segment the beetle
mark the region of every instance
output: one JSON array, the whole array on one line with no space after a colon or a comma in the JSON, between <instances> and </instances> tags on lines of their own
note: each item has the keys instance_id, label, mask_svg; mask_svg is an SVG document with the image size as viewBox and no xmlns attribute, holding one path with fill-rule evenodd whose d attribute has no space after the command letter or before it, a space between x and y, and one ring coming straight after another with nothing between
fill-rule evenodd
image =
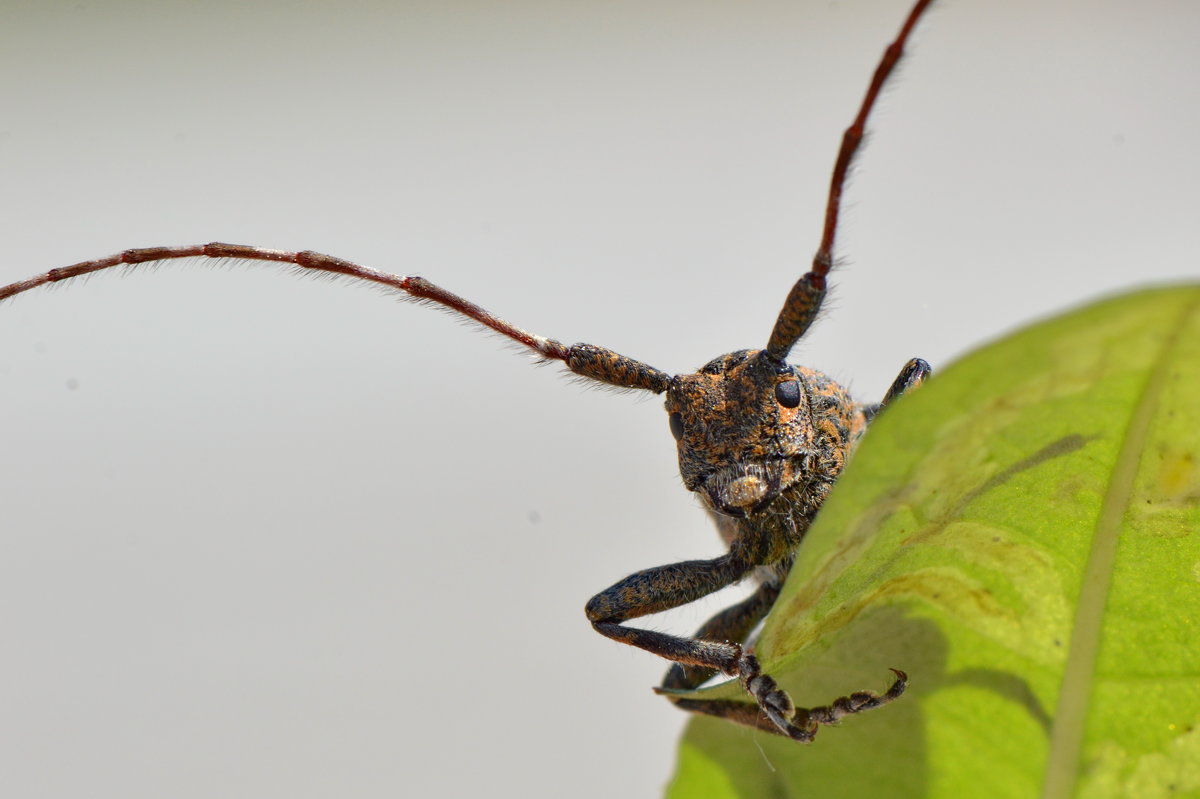
<instances>
[{"instance_id":1,"label":"beetle","mask_svg":"<svg viewBox=\"0 0 1200 799\"><path fill-rule=\"evenodd\" d=\"M648 361L661 364L695 365L696 354L721 351L731 343L757 337L767 315L774 311L764 308L760 312L752 306L727 315L736 318L738 333L733 336L715 329L717 325L689 325L686 330L666 334L665 339L689 341L686 348L672 344L668 350L630 328L625 340L627 323L635 323L642 318L661 318L657 311L641 314L634 308L619 313L621 324L615 332L606 320L612 318L612 311L597 314L594 321L581 322L582 329L576 331L574 322L564 323L556 314L563 314L562 320L578 317L577 301L560 300L547 304L543 292L550 293L553 298L571 294L553 282L552 271L536 271L537 283L532 280L528 269L514 283L511 273L496 277L494 285L477 286L471 278L452 278L446 268L430 263L430 254L440 248L442 252L451 251L455 242L467 235L461 231L474 227L490 254L503 250L496 245L496 240L488 237L488 226L470 223L488 215L468 205L470 197L457 206L454 225L447 225L444 236L422 233L439 246L426 251L409 249L413 237L402 233L388 235L380 244L367 243L366 229L386 228L391 223L383 217L392 215L392 209L385 211L368 207L368 211L354 210L355 219L346 222L345 240L322 236L299 235L282 229L283 216L292 215L291 223L311 226L312 217L306 217L301 209L280 210L284 200L257 199L254 213L250 209L234 211L231 203L228 209L222 208L222 202L232 203L236 193L233 189L218 188L218 179L197 188L194 181L178 180L170 183L177 188L170 189L151 180L131 181L131 186L100 200L101 186L119 185L97 167L96 189L61 190L61 202L52 216L43 207L37 216L51 219L55 236L70 230L69 240L65 240L60 254L47 248L48 233L25 237L21 225L13 225L14 240L30 242L27 249L14 249L5 267L14 280L40 268L46 268L141 241L188 241L211 235L212 231L233 239L288 243L295 241L310 243L322 250L352 254L358 260L405 271L410 263L419 263L422 269L537 330L573 335L574 337L604 342L644 357ZM945 263L951 256L941 249L933 254L928 249L949 240L949 230L931 238L924 236L903 261L892 261L858 246L856 239L847 239L855 263L838 275L842 295L838 311L815 333L819 337L809 343L801 360L834 371L840 377L854 376L856 396L879 396L885 387L884 371L893 371L900 356L883 352L887 344L878 332L872 332L866 325L871 318L886 319L889 330L898 331L894 338L903 338L901 350L925 353L931 360L944 361L949 350L977 340L998 327L1010 323L1009 320L1064 303L1065 290L1073 300L1085 284L1090 292L1117 278L1107 277L1085 253L1078 257L1090 265L1078 274L1086 275L1087 283L1075 278L1069 287L1057 287L1044 282L1051 275L1043 275L1034 293L1024 289L1016 292L1003 280L988 281L989 292L1006 292L998 303L985 303L987 307L965 298L971 297L972 281L978 276L999 274L1000 265L1013 266L1018 252L990 238L984 254L961 247L950 268ZM578 600L570 600L571 595L581 598L622 571L643 563L664 562L671 557L695 553L708 539L702 523L690 512L686 502L679 502L678 481L671 464L670 439L666 439L659 411L634 405L630 410L613 398L580 394L558 386L550 371L530 374L521 365L493 354L494 346L457 330L446 331L445 319L432 318L429 329L444 340L453 336L455 342L449 347L460 352L462 347L471 347L481 355L475 361L499 360L495 367L482 363L478 368L485 369L489 386L493 387L489 400L500 418L518 420L520 408L539 420L518 437L496 439L496 449L516 451L516 440L531 450L531 458L553 462L568 455L564 447L530 443L537 439L537 431L552 426L560 427L580 413L604 427L604 437L618 442L613 448L620 453L619 462L638 471L621 492L622 503L632 503L638 495L653 495L656 507L665 505L667 510L659 510L657 516L649 516L646 526L638 525L637 531L612 518L596 533L580 533L578 525L566 525L563 535L579 536L586 556L574 556L582 571L575 571L570 579L572 589L565 599L555 601L569 604L562 611L562 630L578 631ZM863 162L863 173L855 187L858 205L855 231L865 234L878 227L874 224L876 210L897 224L897 229L917 236L927 230L929 219L944 219L949 210L927 210L906 220L895 220L896 214L906 210L901 199L876 199L875 191L891 190L890 185L902 196L919 185L914 179L926 175L939 158L948 157L944 140L939 145L936 133L940 123L930 122L931 109L951 107L946 110L949 119L960 125L962 116L982 116L995 99L980 104L980 109L965 115L959 108L969 94L956 96L949 102L942 81L953 69L936 60L946 41L970 42L972 29L965 22L959 23L958 12L947 8L937 16L938 28L932 28L921 39L917 57L907 67L908 73L900 91L889 106L884 123L895 128L879 128L869 162ZM50 328L62 328L80 309L96 308L96 317L102 318L133 313L151 314L151 310L139 309L138 311L125 310L131 306L138 307L135 299L122 299L146 292L145 306L175 304L202 292L196 284L211 282L219 285L205 302L216 304L215 296L234 303L246 303L238 308L263 308L263 314L282 313L281 305L306 303L302 319L325 321L347 306L355 309L346 313L366 317L366 309L379 300L369 296L357 305L357 300L348 299L350 292L330 291L327 287L292 284L277 277L257 277L245 269L232 276L168 274L121 281L93 281L87 290L75 288L40 300L28 300L4 308L7 318L13 320L6 332L20 325L36 324L40 328L35 336L45 341L51 335ZM793 72L781 76L779 97L786 101L797 99L801 107L796 113L798 120L778 135L788 140L784 157L811 160L811 172L800 182L790 173L780 178L779 183L786 184L789 192L797 189L797 182L806 185L805 191L813 196L813 207L825 179L833 138L845 120L849 106L857 99L871 57L894 27L898 9L890 9L878 15L882 18L873 32L871 29L861 34L862 39L853 46L842 44L834 48L844 61L822 63L825 65L821 71ZM232 374L235 388L232 400L225 399L230 390L204 387L193 391L199 404L231 401L236 405L253 407L257 403L277 414L312 391L303 380L284 382L289 369L302 370L305 360L334 361L333 367L340 379L355 369L335 358L332 346L324 347L316 335L307 335L307 323L281 323L280 339L300 337L299 346L308 350L307 358L289 359L287 356L272 351L283 346L271 344L265 351L285 364L267 379L269 383L278 382L282 398L273 402L247 399L247 394L253 393L253 366L241 367ZM366 362L387 365L376 369L375 374L410 363L416 369L425 371L433 367L422 359L423 353L400 352L406 338L418 339L435 334L415 332L426 328L411 327L424 324L411 309L384 308L377 316L391 318L402 315L402 319L389 322L387 346L363 350ZM252 348L251 336L242 336L243 344L223 344L220 318L201 317L188 322L180 332L174 332L168 324L160 326L169 338L164 344L176 344L184 337L193 335L198 343L186 346L186 357L196 359L220 352L223 359L230 359L236 347ZM896 287L920 277L921 293L942 288L953 302L943 299L919 307L930 319L908 314L903 324L886 313L888 302L876 306L874 294L898 296ZM657 669L644 659L630 654L627 658L613 653L603 641L590 642L586 628L578 633L589 653L585 659L588 664L603 662L602 671L628 669L635 686L650 682L649 672ZM525 522L524 514L511 532L496 519L512 512L504 503L517 488L526 485L533 477L513 481L504 491L487 491L479 501L496 509L485 516L497 536L517 541L523 530L537 529ZM921 128L920 140L926 142L928 156L904 156L913 160L919 174L900 177L893 175L896 159L890 155L904 146L904 118L914 120L914 124L928 123L928 128ZM793 278L798 259L772 271L774 287L764 285L768 280L766 272L747 293L746 302L761 301L763 305L778 305L779 294ZM801 212L788 207L786 214L779 213L781 229L786 220L788 236L794 236L794 252L797 259L811 248L812 222L816 219L816 210ZM45 379L55 389L51 391L51 398L72 397L71 414L79 413L82 396L94 396L98 390L96 379L91 372L79 377L81 392L67 394L63 389L67 373L77 370L76 366L58 368L54 380ZM583 490L574 496L574 500L547 511L546 502L557 502L564 492L551 490L553 500L542 499L541 492L532 492L536 498L514 503L526 510L528 505L539 505L543 521L566 507L588 508L588 517L597 515L593 502ZM822 103L805 99L812 85L831 87L827 91L843 98L845 108L829 110L829 121L823 124L810 119ZM113 122L109 127L117 131L112 137L115 140L136 142L143 150L152 149L154 136L145 136L147 130L160 131L145 121L140 125ZM332 223L347 219L351 214L339 215L338 206L344 206L350 183L343 184L340 195L337 189L323 192L323 196L315 200L310 196L308 202L315 202ZM584 451L573 464L575 486L593 481L594 469L604 448L599 443ZM414 446L423 442L418 432L408 431L406 436L388 444L389 457L378 456L379 469L396 467L396 463L410 456L404 442L411 441ZM784 28L790 25L787 40L790 48L798 42L808 42L808 24L805 18L789 18L787 23L776 20L771 27ZM47 160L47 164L56 164L63 187L87 185L83 179L92 180L92 174L83 175L69 163ZM109 369L124 378L134 371L134 365L123 366L124 350L131 344L111 343ZM633 223L626 225L631 230L614 230L611 222L604 225L604 236L596 239L629 238L631 251L642 245L642 251L647 252L644 243L633 235ZM688 286L688 298L710 297L715 289L724 298L725 292L715 278L697 280L706 287L704 291ZM210 139L219 140L223 128L232 140L235 135L244 135L248 128L249 121L222 122ZM140 45L142 55L133 58L132 63L144 67L146 64L163 64L163 54L146 45ZM534 394L519 401L507 399L507 381L531 384ZM606 685L621 678L608 674L604 679L588 678L586 695L581 701L591 702L587 697L606 689ZM402 508L411 515L422 510L421 503L417 499L400 502L388 524L392 528L400 524L398 517ZM486 570L472 568L470 564L460 564L458 567L461 580L469 584L471 581L484 582ZM561 253L527 253L521 257L527 262L553 265L563 261L553 256ZM528 215L538 218L528 224L538 230L557 226L556 220L545 218L549 208ZM380 490L385 486L397 489L414 479L405 472L394 478L380 481ZM968 162L980 168L978 150L992 151L986 144L969 144ZM989 217L995 218L997 212L973 212L969 224L977 231ZM949 314L951 319L942 322L938 330L925 333L925 325L938 313ZM905 238L900 232L886 232L890 252L897 252ZM173 281L190 281L187 288L167 299L162 294ZM1086 241L1068 235L1072 247L1103 247L1097 243L1102 237ZM169 196L173 206L166 217L151 217L154 206L163 206ZM96 64L118 57L107 46L90 60ZM1058 139L1050 123L1039 126L1051 148ZM879 367L866 366L854 360L869 352L871 358L878 358ZM1010 70L1019 60L1014 55L1028 51L1014 45L1013 58L996 57L1009 65ZM656 707L642 729L652 729L662 714ZM409 399L401 387L393 392L390 402L396 404ZM596 724L595 713L588 713L589 722L579 734L585 738ZM845 90L833 91L830 81L841 80L841 73L847 73ZM198 425L200 430L218 429L222 424L231 424L228 419ZM938 197L922 196L913 204L930 209L928 203L940 201ZM265 534L259 528L251 527L240 538L244 540ZM1059 213L1070 213L1074 210L1060 200L1051 204ZM260 134L250 135L252 141L283 141L286 137L266 137ZM481 261L486 253L467 251L453 253ZM744 261L747 270L750 264L762 261L761 255L749 252ZM1042 190L1053 191L1057 185L1067 185L1082 179L1068 177ZM628 689L618 691L600 704L622 701L618 697L629 693ZM454 391L441 391L440 403L452 404ZM1046 252L1047 262L1063 263L1063 254ZM1063 78L1064 86L1080 87L1080 77ZM557 404L574 403L571 412L559 412L552 409ZM715 347L696 341L698 337L711 337L719 341ZM798 138L808 134L808 126L814 127L813 145ZM951 60L954 65L969 63L965 54L958 54ZM105 136L105 127L97 123L89 135ZM773 196L756 195L763 205L774 206ZM1059 235L1070 224L1060 217L1055 223ZM183 132L193 131L194 120L178 123ZM1043 69L1031 73L1058 78L1059 72ZM52 351L59 351L64 343L53 338L48 345ZM431 207L449 207L449 199L428 202ZM1006 113L1016 118L1023 106L1006 107ZM653 274L643 288L652 292L656 287ZM674 492L678 499L663 503L662 494ZM964 134L961 139L980 141L980 133ZM990 188L985 197L972 196L974 203L992 199ZM629 704L638 709L646 702L644 695ZM646 263L654 263L658 253L652 250L646 255ZM1085 137L1074 135L1077 147L1089 144ZM431 402L407 413L429 412ZM697 235L703 245L704 223L688 225L701 228ZM447 668L453 668L464 656L452 656ZM63 427L50 438L69 437ZM573 668L584 668L578 655L568 661L577 664ZM269 296L250 295L250 291L259 291L261 285ZM666 316L666 297L656 301ZM120 228L108 215L128 221ZM189 460L203 461L204 448ZM681 629L688 629L694 622L684 619L680 624ZM681 261L690 257L691 251L673 256ZM119 112L123 107L120 102L111 103L112 111ZM1011 75L997 78L999 86L1012 79ZM1005 313L994 313L994 305L1005 305ZM184 403L188 397L172 397L171 403ZM290 129L298 137L304 136L303 125L298 132L293 125ZM252 413L256 420L269 415L265 411ZM928 91L929 107L922 100L930 83L934 84ZM1178 158L1174 161L1172 176L1181 168ZM131 211L135 202L145 207L145 210ZM680 290L673 280L671 295L676 295ZM160 370L154 384L165 383ZM483 527L483 520L470 524L473 529ZM952 206L963 201L943 197ZM691 128L699 127L700 120L689 120ZM688 159L692 170L701 159ZM761 119L752 128L763 129L766 127ZM1130 135L1126 152L1134 146L1134 139ZM237 318L224 323L231 328L239 321ZM47 407L44 399L31 408ZM521 472L529 475L535 474L531 466ZM736 165L745 166L745 157L739 157ZM121 319L108 320L120 329ZM78 358L82 361L91 356L91 350ZM247 506L249 498L233 500ZM1049 30L1045 35L1052 40L1057 34ZM845 24L845 27L859 28L861 23ZM830 24L831 27L842 27L845 21ZM104 334L106 338L116 337L116 331ZM673 512L678 514L678 520L665 516ZM34 366L47 357L33 358ZM963 23L964 27L957 30L949 26ZM65 412L54 423L61 426ZM358 390L360 396L368 393L366 387ZM24 516L19 516L22 527L27 523ZM564 632L560 637L565 639L574 633ZM30 458L22 457L27 470ZM597 547L595 541L605 541L606 545ZM183 371L208 367L190 366ZM974 328L972 316L980 317ZM258 356L259 361L267 360L266 354ZM727 265L731 261L728 257L720 259ZM311 380L313 386L321 385L321 381ZM338 461L335 454L325 460ZM201 476L192 480L204 479L205 471L200 472ZM418 634L429 635L430 631L424 629ZM740 83L754 83L742 77ZM270 449L265 443L256 449ZM62 476L52 469L48 474ZM668 713L666 723L674 722ZM947 26L944 37L940 26ZM444 462L431 457L439 466ZM668 536L679 536L678 543ZM230 313L232 317L248 311ZM1005 143L1014 139L1000 137ZM30 194L23 193L27 204ZM1089 57L1086 64L1093 64L1094 60ZM89 221L96 229L87 229ZM611 466L603 470L611 475ZM397 239L402 249L397 253ZM225 412L226 417L234 416L232 412ZM806 119L799 120L801 110ZM239 489L230 486L229 493ZM196 538L200 531L189 534ZM95 327L99 321L93 321L90 326ZM893 287L880 289L881 284ZM548 478L539 475L539 482ZM1068 37L1059 37L1061 40L1070 41ZM144 225L142 228L133 227L134 224ZM194 412L184 411L184 417ZM677 512L669 509L681 506ZM985 256L986 261L974 260ZM682 232L684 222L678 223ZM901 329L907 334L899 337ZM1063 166L1061 157L1056 163ZM826 70L838 77L825 74ZM723 192L732 192L727 186ZM928 70L922 64L930 64ZM378 203L378 206L386 206L386 203ZM848 336L859 336L859 338L847 338Z\"/></svg>"},{"instance_id":2,"label":"beetle","mask_svg":"<svg viewBox=\"0 0 1200 799\"><path fill-rule=\"evenodd\" d=\"M193 258L290 265L323 276L340 276L379 286L470 320L532 351L540 360L561 362L577 377L620 389L665 395L670 430L678 445L680 471L686 488L701 497L729 551L714 559L680 561L635 572L589 599L585 612L594 629L608 638L646 650L672 662L661 689L670 693L697 688L717 674L737 678L754 702L698 702L676 698L681 707L726 718L805 742L812 741L819 727L896 700L905 690L908 675L893 667L894 683L883 695L861 690L814 708L800 708L762 667L750 648L752 632L774 605L806 532L873 417L928 376L931 367L922 359L910 359L879 403L853 401L847 390L823 373L788 363L788 355L821 313L836 255L835 244L845 182L879 95L903 55L905 45L931 0L917 0L895 40L886 48L854 120L845 131L832 176L821 240L809 270L792 286L764 347L719 355L692 374L672 375L608 348L586 343L569 345L528 331L422 277L393 275L329 255L221 243L129 249L117 254L55 269L0 288L0 300L109 269ZM638 618L679 607L752 577L760 584L749 597L711 617L693 636L668 634L629 623Z\"/></svg>"}]
</instances>

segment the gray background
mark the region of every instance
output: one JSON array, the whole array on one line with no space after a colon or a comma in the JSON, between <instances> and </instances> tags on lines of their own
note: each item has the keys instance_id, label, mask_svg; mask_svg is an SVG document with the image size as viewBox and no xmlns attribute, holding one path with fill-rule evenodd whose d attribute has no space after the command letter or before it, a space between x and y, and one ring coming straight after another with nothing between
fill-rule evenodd
<instances>
[{"instance_id":1,"label":"gray background","mask_svg":"<svg viewBox=\"0 0 1200 799\"><path fill-rule=\"evenodd\" d=\"M0 773L10 796L653 796L669 774L683 716L649 692L664 664L593 634L581 614L586 598L634 569L721 551L709 523L680 486L660 400L587 390L454 320L355 286L295 278L266 267L174 264L145 275L99 277L0 306L3 439L0 463ZM0 6L0 283L128 247L221 240L328 252L394 272L419 272L543 335L606 345L675 373L725 351L763 345L779 304L815 248L834 149L907 2L234 4L8 2ZM1019 324L1121 288L1197 276L1200 92L1194 2L946 2L931 13L882 108L850 194L834 303L793 359L832 372L865 398L878 398L906 358L920 354L937 366ZM728 600L725 596L652 623L687 631Z\"/></svg>"}]
</instances>

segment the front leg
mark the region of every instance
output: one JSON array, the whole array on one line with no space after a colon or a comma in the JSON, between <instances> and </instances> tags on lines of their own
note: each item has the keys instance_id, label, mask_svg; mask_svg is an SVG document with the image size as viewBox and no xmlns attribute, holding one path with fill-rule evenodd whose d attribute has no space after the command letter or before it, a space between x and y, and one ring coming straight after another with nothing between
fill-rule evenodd
<instances>
[{"instance_id":1,"label":"front leg","mask_svg":"<svg viewBox=\"0 0 1200 799\"><path fill-rule=\"evenodd\" d=\"M738 674L738 660L742 655L740 643L696 640L622 625L627 620L681 606L726 587L746 575L754 567L731 553L709 561L688 561L644 570L633 574L593 597L586 605L585 612L597 631L609 638L638 647L680 664L714 670L733 676Z\"/></svg>"},{"instance_id":2,"label":"front leg","mask_svg":"<svg viewBox=\"0 0 1200 799\"><path fill-rule=\"evenodd\" d=\"M694 635L695 639L711 641L732 641L745 643L755 626L766 616L779 594L782 585L775 581L762 583L755 592L745 599L710 618ZM716 670L682 666L675 662L665 676L661 688L665 692L694 689L716 675Z\"/></svg>"},{"instance_id":3,"label":"front leg","mask_svg":"<svg viewBox=\"0 0 1200 799\"><path fill-rule=\"evenodd\" d=\"M930 365L922 359L914 358L905 365L889 389L880 405L880 409L886 407L903 394L919 386L932 372Z\"/></svg>"},{"instance_id":4,"label":"front leg","mask_svg":"<svg viewBox=\"0 0 1200 799\"><path fill-rule=\"evenodd\" d=\"M763 673L755 655L745 651L740 641L712 641L687 638L622 625L626 620L684 605L739 580L756 564L732 553L709 561L690 561L649 569L631 575L590 599L585 613L597 631L614 640L633 645L680 664L709 673L720 672L739 680L759 706L738 702L706 702L691 700L674 700L684 709L711 714L805 742L812 741L820 724L834 724L844 716L883 705L900 696L906 688L906 675L894 669L897 679L883 696L863 691L835 700L831 705L807 709L797 707L771 676ZM776 589L762 589L740 609L749 610ZM740 627L750 614L737 613Z\"/></svg>"},{"instance_id":5,"label":"front leg","mask_svg":"<svg viewBox=\"0 0 1200 799\"><path fill-rule=\"evenodd\" d=\"M919 387L932 373L932 369L926 361L915 357L906 363L880 403L867 405L863 409L869 421L873 420L880 412L901 396L913 389Z\"/></svg>"},{"instance_id":6,"label":"front leg","mask_svg":"<svg viewBox=\"0 0 1200 799\"><path fill-rule=\"evenodd\" d=\"M891 669L896 678L888 691L881 695L870 692L857 692L834 700L830 705L811 708L794 708L785 692L777 689L773 679L759 672L752 678L749 671L741 676L741 681L758 701L758 705L734 700L701 700L678 698L672 699L680 709L712 716L774 734L783 735L804 743L812 742L820 725L835 725L841 718L890 703L903 694L907 686L907 675L900 670ZM780 695L775 701L766 702L747 684L755 684L765 692ZM757 660L750 654L748 667L758 668Z\"/></svg>"}]
</instances>

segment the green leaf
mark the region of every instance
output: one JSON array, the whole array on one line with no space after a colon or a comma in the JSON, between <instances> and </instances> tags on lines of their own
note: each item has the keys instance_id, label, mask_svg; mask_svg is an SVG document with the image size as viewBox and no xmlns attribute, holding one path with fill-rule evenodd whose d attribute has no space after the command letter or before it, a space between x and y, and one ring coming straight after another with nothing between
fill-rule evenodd
<instances>
[{"instance_id":1,"label":"green leaf","mask_svg":"<svg viewBox=\"0 0 1200 799\"><path fill-rule=\"evenodd\" d=\"M690 722L669 797L1061 797L1145 797L1200 794L1200 285L1143 292L1106 301L1027 329L963 359L880 417L821 512L755 648L765 667L802 706L821 705L855 690L886 690L892 666L910 674L910 690L894 703L822 729L811 746L703 716ZM695 699L746 699L734 682L695 692Z\"/></svg>"}]
</instances>

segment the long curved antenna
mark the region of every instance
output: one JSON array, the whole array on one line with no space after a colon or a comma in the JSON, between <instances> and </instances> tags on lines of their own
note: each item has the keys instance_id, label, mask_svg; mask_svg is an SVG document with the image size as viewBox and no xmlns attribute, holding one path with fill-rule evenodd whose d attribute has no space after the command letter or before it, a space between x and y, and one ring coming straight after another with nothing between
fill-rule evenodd
<instances>
[{"instance_id":1,"label":"long curved antenna","mask_svg":"<svg viewBox=\"0 0 1200 799\"><path fill-rule=\"evenodd\" d=\"M881 90L904 53L904 47L917 22L932 0L919 0L910 12L896 39L889 45L876 69L859 111L852 124L845 130L831 180L821 244L814 257L810 271L801 277L790 291L770 336L766 349L768 355L778 361L783 361L794 344L808 329L818 313L826 291L826 276L834 262L834 249L842 196L848 172L862 141L867 121Z\"/></svg>"},{"instance_id":2,"label":"long curved antenna","mask_svg":"<svg viewBox=\"0 0 1200 799\"><path fill-rule=\"evenodd\" d=\"M570 370L584 377L624 388L649 390L659 394L666 389L670 376L652 367L604 348L586 344L565 345L555 340L532 334L500 318L483 308L418 276L400 276L379 271L328 255L310 251L293 252L242 245L211 243L204 245L132 249L107 257L83 262L50 271L0 288L0 301L41 286L77 277L121 265L132 265L201 256L205 257L288 264L318 272L344 275L399 291L415 299L436 304L472 320L533 350L543 359L563 361Z\"/></svg>"}]
</instances>

